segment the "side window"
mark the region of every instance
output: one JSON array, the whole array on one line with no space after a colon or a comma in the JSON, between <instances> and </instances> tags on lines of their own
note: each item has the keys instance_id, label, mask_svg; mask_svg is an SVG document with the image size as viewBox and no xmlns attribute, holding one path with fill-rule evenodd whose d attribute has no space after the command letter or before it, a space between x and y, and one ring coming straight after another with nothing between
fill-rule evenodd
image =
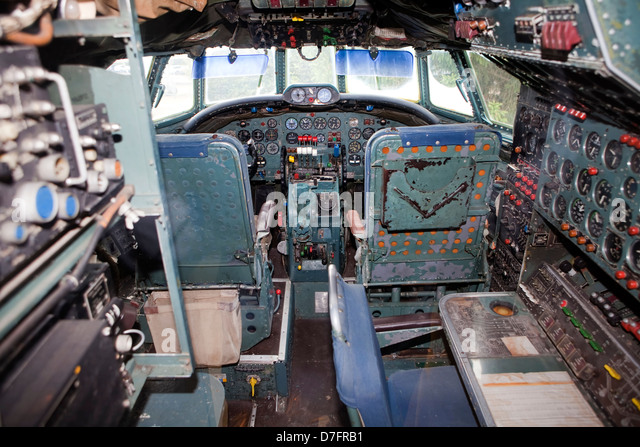
<instances>
[{"instance_id":1,"label":"side window","mask_svg":"<svg viewBox=\"0 0 640 447\"><path fill-rule=\"evenodd\" d=\"M474 113L471 105L463 95L458 87L457 82L460 78L458 69L451 55L447 51L441 50L433 50L427 59L428 69L428 92L429 102L434 106L449 111L471 117Z\"/></svg>"},{"instance_id":2,"label":"side window","mask_svg":"<svg viewBox=\"0 0 640 447\"><path fill-rule=\"evenodd\" d=\"M513 127L517 106L518 97L520 89L520 81L481 55L473 53L468 53L471 64L475 73L476 80L484 102L485 109L489 119L493 122L511 128Z\"/></svg>"},{"instance_id":3,"label":"side window","mask_svg":"<svg viewBox=\"0 0 640 447\"><path fill-rule=\"evenodd\" d=\"M195 100L192 73L193 60L187 55L183 54L171 56L164 70L160 81L162 91L158 94L159 102L156 97L157 104L152 104L152 119L155 121L189 111L194 107Z\"/></svg>"}]
</instances>

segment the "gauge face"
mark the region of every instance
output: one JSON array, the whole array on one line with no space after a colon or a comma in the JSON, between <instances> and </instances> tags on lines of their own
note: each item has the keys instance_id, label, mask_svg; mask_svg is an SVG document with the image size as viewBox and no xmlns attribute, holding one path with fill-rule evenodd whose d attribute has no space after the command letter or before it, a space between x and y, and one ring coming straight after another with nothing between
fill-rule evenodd
<instances>
[{"instance_id":1,"label":"gauge face","mask_svg":"<svg viewBox=\"0 0 640 447\"><path fill-rule=\"evenodd\" d=\"M266 144L266 152L271 155L279 154L280 148L277 143L273 142Z\"/></svg>"},{"instance_id":2,"label":"gauge face","mask_svg":"<svg viewBox=\"0 0 640 447\"><path fill-rule=\"evenodd\" d=\"M341 124L341 122L339 118L337 117L330 117L328 120L328 127L333 130L340 128Z\"/></svg>"},{"instance_id":3,"label":"gauge face","mask_svg":"<svg viewBox=\"0 0 640 447\"><path fill-rule=\"evenodd\" d=\"M267 125L269 128L273 128L277 127L278 123L278 122L275 118L271 118L267 120Z\"/></svg>"},{"instance_id":4,"label":"gauge face","mask_svg":"<svg viewBox=\"0 0 640 447\"><path fill-rule=\"evenodd\" d=\"M603 246L604 254L607 260L613 263L619 262L622 257L623 247L623 242L621 238L617 235L613 233L609 233L605 238Z\"/></svg>"},{"instance_id":5,"label":"gauge face","mask_svg":"<svg viewBox=\"0 0 640 447\"><path fill-rule=\"evenodd\" d=\"M245 143L251 138L251 134L248 130L244 129L238 131L237 136L239 140L243 143Z\"/></svg>"},{"instance_id":6,"label":"gauge face","mask_svg":"<svg viewBox=\"0 0 640 447\"><path fill-rule=\"evenodd\" d=\"M640 272L640 240L636 240L630 247L627 260L631 268L637 272Z\"/></svg>"},{"instance_id":7,"label":"gauge face","mask_svg":"<svg viewBox=\"0 0 640 447\"><path fill-rule=\"evenodd\" d=\"M568 185L572 182L573 179L575 166L571 160L566 160L562 165L560 173L560 177L563 182Z\"/></svg>"},{"instance_id":8,"label":"gauge face","mask_svg":"<svg viewBox=\"0 0 640 447\"><path fill-rule=\"evenodd\" d=\"M584 169L578 174L577 183L577 188L578 192L582 195L587 195L591 189L592 183L592 176L588 172L588 170Z\"/></svg>"},{"instance_id":9,"label":"gauge face","mask_svg":"<svg viewBox=\"0 0 640 447\"><path fill-rule=\"evenodd\" d=\"M613 140L606 145L604 152L604 162L608 169L616 169L620 164L622 157L622 148L617 140Z\"/></svg>"},{"instance_id":10,"label":"gauge face","mask_svg":"<svg viewBox=\"0 0 640 447\"><path fill-rule=\"evenodd\" d=\"M260 129L255 129L252 133L252 137L254 141L259 142L263 140L264 138L264 132Z\"/></svg>"},{"instance_id":11,"label":"gauge face","mask_svg":"<svg viewBox=\"0 0 640 447\"><path fill-rule=\"evenodd\" d=\"M528 154L534 154L537 146L538 139L536 135L532 133L528 133L525 137L525 153Z\"/></svg>"},{"instance_id":12,"label":"gauge face","mask_svg":"<svg viewBox=\"0 0 640 447\"><path fill-rule=\"evenodd\" d=\"M357 141L352 141L351 143L350 141L348 148L350 153L356 153L360 151L361 147L361 143Z\"/></svg>"},{"instance_id":13,"label":"gauge face","mask_svg":"<svg viewBox=\"0 0 640 447\"><path fill-rule=\"evenodd\" d=\"M557 153L552 151L549 155L547 159L546 167L549 174L554 175L557 173L558 168L559 158Z\"/></svg>"},{"instance_id":14,"label":"gauge face","mask_svg":"<svg viewBox=\"0 0 640 447\"><path fill-rule=\"evenodd\" d=\"M557 120L554 125L553 132L553 138L556 143L559 143L563 141L566 135L567 130L566 129L566 123L562 120Z\"/></svg>"},{"instance_id":15,"label":"gauge face","mask_svg":"<svg viewBox=\"0 0 640 447\"><path fill-rule=\"evenodd\" d=\"M265 133L266 140L270 141L274 141L277 140L278 136L278 131L275 129L268 129Z\"/></svg>"},{"instance_id":16,"label":"gauge face","mask_svg":"<svg viewBox=\"0 0 640 447\"><path fill-rule=\"evenodd\" d=\"M587 223L587 228L592 237L598 238L602 235L604 228L604 220L601 214L597 211L592 211L589 216Z\"/></svg>"},{"instance_id":17,"label":"gauge face","mask_svg":"<svg viewBox=\"0 0 640 447\"><path fill-rule=\"evenodd\" d=\"M563 196L557 196L554 203L553 208L554 213L556 217L556 218L561 219L565 216L567 209L567 205L566 201Z\"/></svg>"},{"instance_id":18,"label":"gauge face","mask_svg":"<svg viewBox=\"0 0 640 447\"><path fill-rule=\"evenodd\" d=\"M630 167L633 172L636 173L640 174L640 152L636 151L632 156L630 162Z\"/></svg>"},{"instance_id":19,"label":"gauge face","mask_svg":"<svg viewBox=\"0 0 640 447\"><path fill-rule=\"evenodd\" d=\"M613 202L613 207L610 216L610 221L613 226L619 231L624 232L629 228L632 216L632 211L628 204L621 199L615 199Z\"/></svg>"},{"instance_id":20,"label":"gauge face","mask_svg":"<svg viewBox=\"0 0 640 447\"><path fill-rule=\"evenodd\" d=\"M600 135L596 132L591 132L588 136L585 143L585 154L587 158L591 160L595 160L599 154L601 149L601 139Z\"/></svg>"},{"instance_id":21,"label":"gauge face","mask_svg":"<svg viewBox=\"0 0 640 447\"><path fill-rule=\"evenodd\" d=\"M303 102L306 96L304 89L300 88L294 88L291 92L291 97L292 101L296 103L300 103Z\"/></svg>"},{"instance_id":22,"label":"gauge face","mask_svg":"<svg viewBox=\"0 0 640 447\"><path fill-rule=\"evenodd\" d=\"M318 134L316 136L319 144L320 143L324 143L326 139L326 138L325 134Z\"/></svg>"},{"instance_id":23,"label":"gauge face","mask_svg":"<svg viewBox=\"0 0 640 447\"><path fill-rule=\"evenodd\" d=\"M611 202L611 195L612 187L610 183L605 180L602 180L597 184L595 189L594 194L595 203L602 208L605 208L609 206Z\"/></svg>"},{"instance_id":24,"label":"gauge face","mask_svg":"<svg viewBox=\"0 0 640 447\"><path fill-rule=\"evenodd\" d=\"M359 123L359 122L358 118L354 117L350 117L352 118L349 118L348 123L350 127L357 127Z\"/></svg>"},{"instance_id":25,"label":"gauge face","mask_svg":"<svg viewBox=\"0 0 640 447\"><path fill-rule=\"evenodd\" d=\"M297 144L298 140L298 136L297 133L291 132L286 135L286 140L288 144Z\"/></svg>"},{"instance_id":26,"label":"gauge face","mask_svg":"<svg viewBox=\"0 0 640 447\"><path fill-rule=\"evenodd\" d=\"M375 130L373 128L367 127L362 132L362 137L367 140L375 133Z\"/></svg>"},{"instance_id":27,"label":"gauge face","mask_svg":"<svg viewBox=\"0 0 640 447\"><path fill-rule=\"evenodd\" d=\"M255 152L259 155L261 155L265 153L265 148L264 144L260 143L256 143L258 144L255 144Z\"/></svg>"},{"instance_id":28,"label":"gauge face","mask_svg":"<svg viewBox=\"0 0 640 447\"><path fill-rule=\"evenodd\" d=\"M360 138L362 134L360 129L355 127L350 129L349 130L348 135L351 140L355 140Z\"/></svg>"},{"instance_id":29,"label":"gauge face","mask_svg":"<svg viewBox=\"0 0 640 447\"><path fill-rule=\"evenodd\" d=\"M300 128L304 130L310 130L312 127L313 123L311 118L307 117L304 117L300 119L299 124Z\"/></svg>"},{"instance_id":30,"label":"gauge face","mask_svg":"<svg viewBox=\"0 0 640 447\"><path fill-rule=\"evenodd\" d=\"M551 205L554 196L557 191L552 188L547 184L544 184L541 190L540 196L540 202L543 207L544 208L548 210Z\"/></svg>"},{"instance_id":31,"label":"gauge face","mask_svg":"<svg viewBox=\"0 0 640 447\"><path fill-rule=\"evenodd\" d=\"M570 212L570 216L574 223L579 224L584 220L585 214L585 205L581 199L575 199L571 205Z\"/></svg>"},{"instance_id":32,"label":"gauge face","mask_svg":"<svg viewBox=\"0 0 640 447\"><path fill-rule=\"evenodd\" d=\"M581 147L583 134L582 128L578 125L574 125L569 132L568 140L569 148L574 151L577 151Z\"/></svg>"},{"instance_id":33,"label":"gauge face","mask_svg":"<svg viewBox=\"0 0 640 447\"><path fill-rule=\"evenodd\" d=\"M297 128L298 127L298 123L296 119L294 118L288 118L285 123L286 128L290 130L293 130Z\"/></svg>"},{"instance_id":34,"label":"gauge face","mask_svg":"<svg viewBox=\"0 0 640 447\"><path fill-rule=\"evenodd\" d=\"M526 124L530 121L531 117L531 115L529 111L528 111L526 107L522 107L519 113L519 117L520 121L524 124Z\"/></svg>"},{"instance_id":35,"label":"gauge face","mask_svg":"<svg viewBox=\"0 0 640 447\"><path fill-rule=\"evenodd\" d=\"M625 181L623 185L623 189L625 196L631 199L635 198L635 197L637 193L638 185L637 180L633 177L628 177Z\"/></svg>"},{"instance_id":36,"label":"gauge face","mask_svg":"<svg viewBox=\"0 0 640 447\"><path fill-rule=\"evenodd\" d=\"M326 128L327 126L327 120L323 117L316 117L314 121L314 127L317 129L321 130Z\"/></svg>"},{"instance_id":37,"label":"gauge face","mask_svg":"<svg viewBox=\"0 0 640 447\"><path fill-rule=\"evenodd\" d=\"M323 88L325 87L319 89L317 93L317 100L323 103L327 103L332 100L332 95L331 91L327 88Z\"/></svg>"}]
</instances>

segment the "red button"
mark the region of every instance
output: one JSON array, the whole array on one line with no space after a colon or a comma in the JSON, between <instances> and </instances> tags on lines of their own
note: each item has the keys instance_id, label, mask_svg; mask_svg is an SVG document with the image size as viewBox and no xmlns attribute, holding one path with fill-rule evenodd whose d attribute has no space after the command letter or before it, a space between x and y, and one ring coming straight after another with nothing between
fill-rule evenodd
<instances>
[{"instance_id":1,"label":"red button","mask_svg":"<svg viewBox=\"0 0 640 447\"><path fill-rule=\"evenodd\" d=\"M597 175L598 173L598 169L595 167L592 167L588 168L588 174L591 175Z\"/></svg>"},{"instance_id":2,"label":"red button","mask_svg":"<svg viewBox=\"0 0 640 447\"><path fill-rule=\"evenodd\" d=\"M640 233L640 228L636 226L630 226L628 230L628 234L632 236L636 235Z\"/></svg>"},{"instance_id":3,"label":"red button","mask_svg":"<svg viewBox=\"0 0 640 447\"><path fill-rule=\"evenodd\" d=\"M627 281L627 288L630 289L637 289L638 287L638 282L634 280L631 280Z\"/></svg>"},{"instance_id":4,"label":"red button","mask_svg":"<svg viewBox=\"0 0 640 447\"><path fill-rule=\"evenodd\" d=\"M626 272L622 271L616 271L615 273L615 277L618 279L623 279L627 277Z\"/></svg>"}]
</instances>

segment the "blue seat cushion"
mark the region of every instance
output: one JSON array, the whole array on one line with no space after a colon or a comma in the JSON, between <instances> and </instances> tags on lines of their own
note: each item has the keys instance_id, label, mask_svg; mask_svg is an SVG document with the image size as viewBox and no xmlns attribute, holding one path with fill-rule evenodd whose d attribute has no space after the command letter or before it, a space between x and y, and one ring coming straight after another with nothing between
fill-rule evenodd
<instances>
[{"instance_id":1,"label":"blue seat cushion","mask_svg":"<svg viewBox=\"0 0 640 447\"><path fill-rule=\"evenodd\" d=\"M393 425L399 427L473 427L478 425L463 385L454 366L442 366L398 371L390 375L388 382L389 396Z\"/></svg>"}]
</instances>

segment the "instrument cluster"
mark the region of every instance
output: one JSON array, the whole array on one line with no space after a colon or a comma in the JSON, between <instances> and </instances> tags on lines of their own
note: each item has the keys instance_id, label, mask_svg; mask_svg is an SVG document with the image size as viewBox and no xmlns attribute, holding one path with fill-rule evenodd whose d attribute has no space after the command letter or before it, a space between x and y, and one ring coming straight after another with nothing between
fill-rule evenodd
<instances>
[{"instance_id":1,"label":"instrument cluster","mask_svg":"<svg viewBox=\"0 0 640 447\"><path fill-rule=\"evenodd\" d=\"M640 179L640 154L638 138L620 129L587 119L583 113L558 104L552 111L548 132L546 152L543 157L536 204L546 218L571 238L593 259L632 292L637 289L640 277L640 197L637 190Z\"/></svg>"}]
</instances>

